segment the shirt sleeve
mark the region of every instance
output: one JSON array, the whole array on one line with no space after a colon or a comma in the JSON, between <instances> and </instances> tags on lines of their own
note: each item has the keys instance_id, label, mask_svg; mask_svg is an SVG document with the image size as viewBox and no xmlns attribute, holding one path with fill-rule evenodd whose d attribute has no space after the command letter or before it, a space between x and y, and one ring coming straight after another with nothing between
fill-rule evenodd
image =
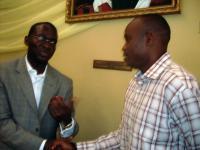
<instances>
[{"instance_id":1,"label":"shirt sleeve","mask_svg":"<svg viewBox=\"0 0 200 150\"><path fill-rule=\"evenodd\" d=\"M74 133L75 128L76 124L76 122L74 118L73 117L71 123L66 126L63 125L63 123L59 123L60 129L60 134L62 138L67 138L73 135Z\"/></svg>"},{"instance_id":2,"label":"shirt sleeve","mask_svg":"<svg viewBox=\"0 0 200 150\"><path fill-rule=\"evenodd\" d=\"M78 142L77 145L77 149L80 150L95 150L93 149L97 150L108 149L113 149L117 150L120 149L119 134L119 130L118 130L114 132L111 132L110 134L102 136L97 139L92 141L82 142Z\"/></svg>"},{"instance_id":3,"label":"shirt sleeve","mask_svg":"<svg viewBox=\"0 0 200 150\"><path fill-rule=\"evenodd\" d=\"M184 89L184 90L180 92L174 97L172 107L171 106L172 113L174 117L173 117L180 130L180 134L184 137L184 141L185 145L187 148L185 149L200 149L200 104L200 93L199 89Z\"/></svg>"}]
</instances>

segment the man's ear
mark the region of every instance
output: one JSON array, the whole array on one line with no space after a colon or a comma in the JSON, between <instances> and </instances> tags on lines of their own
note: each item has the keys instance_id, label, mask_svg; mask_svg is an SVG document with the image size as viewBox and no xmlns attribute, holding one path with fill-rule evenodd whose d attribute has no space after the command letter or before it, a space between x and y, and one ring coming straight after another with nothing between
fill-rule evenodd
<instances>
[{"instance_id":1,"label":"man's ear","mask_svg":"<svg viewBox=\"0 0 200 150\"><path fill-rule=\"evenodd\" d=\"M145 39L146 45L151 45L153 41L154 37L154 34L151 32L146 32L145 35Z\"/></svg>"},{"instance_id":2,"label":"man's ear","mask_svg":"<svg viewBox=\"0 0 200 150\"><path fill-rule=\"evenodd\" d=\"M29 44L29 40L28 36L25 36L24 40L24 44L28 46Z\"/></svg>"}]
</instances>

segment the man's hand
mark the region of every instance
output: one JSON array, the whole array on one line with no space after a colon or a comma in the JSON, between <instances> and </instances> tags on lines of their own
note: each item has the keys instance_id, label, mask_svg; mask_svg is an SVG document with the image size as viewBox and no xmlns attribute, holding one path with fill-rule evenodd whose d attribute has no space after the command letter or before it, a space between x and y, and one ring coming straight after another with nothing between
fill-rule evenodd
<instances>
[{"instance_id":1,"label":"man's hand","mask_svg":"<svg viewBox=\"0 0 200 150\"><path fill-rule=\"evenodd\" d=\"M45 142L44 150L76 150L76 148L75 144L69 142L68 140L64 139L58 139L56 140L47 140L46 144Z\"/></svg>"},{"instance_id":2,"label":"man's hand","mask_svg":"<svg viewBox=\"0 0 200 150\"><path fill-rule=\"evenodd\" d=\"M73 107L73 102L72 100L68 100L64 101L64 98L60 96L55 96L51 98L48 108L50 113L54 119L55 117L55 119L60 122L62 121L66 123L67 124L69 124L71 121L71 115L74 108Z\"/></svg>"}]
</instances>

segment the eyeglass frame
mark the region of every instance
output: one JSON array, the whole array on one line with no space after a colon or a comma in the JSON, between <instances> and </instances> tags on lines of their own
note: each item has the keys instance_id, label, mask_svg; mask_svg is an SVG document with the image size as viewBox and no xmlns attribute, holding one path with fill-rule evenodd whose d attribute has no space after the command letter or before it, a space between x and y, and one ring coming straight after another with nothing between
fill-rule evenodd
<instances>
[{"instance_id":1,"label":"eyeglass frame","mask_svg":"<svg viewBox=\"0 0 200 150\"><path fill-rule=\"evenodd\" d=\"M47 42L52 45L55 45L57 42L57 40L53 40L46 37L42 35L29 35L29 36L37 38L37 40L41 41L42 42Z\"/></svg>"}]
</instances>

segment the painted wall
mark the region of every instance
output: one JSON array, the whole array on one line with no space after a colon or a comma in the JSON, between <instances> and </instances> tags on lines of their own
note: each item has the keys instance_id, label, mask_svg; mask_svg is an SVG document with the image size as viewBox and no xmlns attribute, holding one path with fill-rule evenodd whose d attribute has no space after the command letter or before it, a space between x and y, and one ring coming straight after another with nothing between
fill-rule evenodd
<instances>
[{"instance_id":1,"label":"painted wall","mask_svg":"<svg viewBox=\"0 0 200 150\"><path fill-rule=\"evenodd\" d=\"M131 21L131 18L128 19L122 19L103 21L99 21L99 24L93 28L63 40L59 42L55 55L51 61L51 64L59 70L73 79L74 83L74 93L76 103L77 119L80 126L80 130L79 134L76 138L76 141L92 139L109 132L118 128L120 121L122 109L123 108L124 96L129 80L133 77L135 70L131 72L99 69L93 69L93 59L110 60L123 60L121 49L124 41L123 36L125 26ZM197 77L200 82L200 58L199 60L200 52L200 13L199 8L200 4L200 0L181 0L181 14L169 15L164 15L171 27L172 33L171 41L168 48L174 60L183 66ZM1 54L0 57L0 61L5 61L17 57L22 56L24 52L19 53Z\"/></svg>"}]
</instances>

